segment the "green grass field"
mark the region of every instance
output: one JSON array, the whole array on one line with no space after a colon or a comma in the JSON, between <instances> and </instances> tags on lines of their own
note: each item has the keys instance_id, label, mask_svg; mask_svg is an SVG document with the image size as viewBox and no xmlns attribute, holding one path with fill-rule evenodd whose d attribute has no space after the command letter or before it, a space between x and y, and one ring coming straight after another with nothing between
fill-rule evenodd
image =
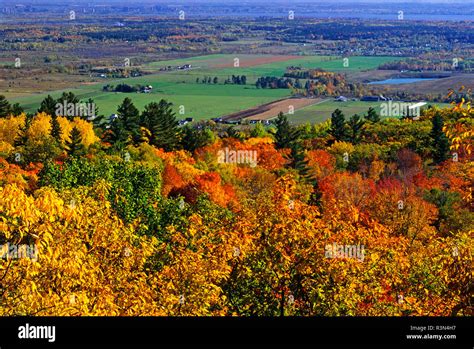
<instances>
[{"instance_id":1,"label":"green grass field","mask_svg":"<svg viewBox=\"0 0 474 349\"><path fill-rule=\"evenodd\" d=\"M180 110L180 106L184 106L185 113L177 116L181 118L192 117L198 120L221 116L273 101L289 95L289 90L269 90L257 89L252 86L224 85L205 85L191 83L187 84L157 83L145 80L154 87L154 92L149 94L137 93L124 93L102 92L102 86L89 86L79 89L70 90L82 99L93 98L98 107L101 114L108 115L116 112L117 107L125 97L130 97L141 111L147 103L164 99L172 103L176 114ZM26 110L32 112L36 110L43 99L46 95L39 94L13 100L19 102ZM50 94L55 98L59 97L62 91L58 91Z\"/></svg>"},{"instance_id":2,"label":"green grass field","mask_svg":"<svg viewBox=\"0 0 474 349\"><path fill-rule=\"evenodd\" d=\"M265 76L273 76L278 77L283 76L287 67L292 65L304 68L319 68L330 71L345 72L368 70L377 68L380 64L394 60L394 57L349 57L348 66L345 68L343 58L339 58L327 56L310 56L292 59L285 61L268 63L245 68L245 60L253 58L256 56L244 55L211 55L210 60L214 62L218 61L224 63L233 64L235 57L239 58L240 67L213 69L209 68L209 62L198 65L202 68L183 72L180 76L193 77L189 80L194 80L198 77L211 76L216 76L222 79L234 75L246 75L249 82L254 83L258 77ZM179 60L180 65L187 63L194 64L190 61ZM174 76L178 73L170 73Z\"/></svg>"},{"instance_id":3,"label":"green grass field","mask_svg":"<svg viewBox=\"0 0 474 349\"><path fill-rule=\"evenodd\" d=\"M290 95L290 91L285 89L257 89L254 85L255 79L261 76L282 76L286 68L291 65L309 68L321 68L334 71L351 70L364 70L376 68L379 64L394 59L390 57L350 57L349 62L349 67L344 68L342 58L323 56L305 56L284 61L261 64L249 67L233 68L214 68L212 67L233 64L235 56L240 59L240 64L244 66L250 61L258 60L264 63L267 56L255 55L233 55L215 54L168 61L150 63L146 67L156 71L158 73L139 77L105 81L91 85L85 85L65 91L71 91L82 99L93 98L99 108L100 114L109 115L116 112L117 107L125 97L130 97L140 110L148 103L165 99L172 103L179 118L192 117L197 120L206 119L222 116L283 98ZM49 94L56 98L65 90L60 90L52 92L29 95L10 99L12 103L20 103L28 113L36 111L43 99ZM117 84L120 83L148 85L153 85L153 92L149 94L103 92L102 87L107 84ZM237 75L247 75L248 79L247 85L224 85L223 81L232 74ZM158 72L160 67L188 64L192 64L193 69L185 71ZM201 80L204 76L219 77L219 84L208 84L196 83L196 77ZM312 110L307 108L298 112L293 116L304 120L308 118ZM179 115L180 106L184 106L184 114Z\"/></svg>"},{"instance_id":4,"label":"green grass field","mask_svg":"<svg viewBox=\"0 0 474 349\"><path fill-rule=\"evenodd\" d=\"M328 99L323 101L298 110L292 115L288 115L290 122L297 124L308 123L314 124L323 122L331 117L332 112L336 109L340 109L346 117L346 120L356 113L362 116L367 113L368 109L371 107L375 109L380 115L381 111L381 101L377 102L351 101L343 102L339 102L332 99ZM450 104L438 103L429 103L441 107L446 107Z\"/></svg>"}]
</instances>

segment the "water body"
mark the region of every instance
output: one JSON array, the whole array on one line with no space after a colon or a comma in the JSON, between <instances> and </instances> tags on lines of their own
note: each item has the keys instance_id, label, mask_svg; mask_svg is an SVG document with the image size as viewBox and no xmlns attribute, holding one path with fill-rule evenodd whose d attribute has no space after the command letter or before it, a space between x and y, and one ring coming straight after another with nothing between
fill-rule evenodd
<instances>
[{"instance_id":1,"label":"water body","mask_svg":"<svg viewBox=\"0 0 474 349\"><path fill-rule=\"evenodd\" d=\"M392 79L388 79L380 81L374 81L369 83L369 85L391 85L406 84L419 82L433 80L437 80L434 78L396 78Z\"/></svg>"}]
</instances>

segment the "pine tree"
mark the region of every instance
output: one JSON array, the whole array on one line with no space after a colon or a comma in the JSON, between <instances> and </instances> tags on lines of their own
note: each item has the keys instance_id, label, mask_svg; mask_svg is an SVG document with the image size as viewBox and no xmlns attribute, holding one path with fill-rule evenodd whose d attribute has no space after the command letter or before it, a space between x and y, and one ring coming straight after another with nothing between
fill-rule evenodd
<instances>
[{"instance_id":1,"label":"pine tree","mask_svg":"<svg viewBox=\"0 0 474 349\"><path fill-rule=\"evenodd\" d=\"M151 132L153 128L153 125L157 123L158 116L160 113L160 108L159 104L155 102L151 102L145 106L140 118L140 126L145 128L149 130L151 134ZM151 138L150 141L152 141Z\"/></svg>"},{"instance_id":2,"label":"pine tree","mask_svg":"<svg viewBox=\"0 0 474 349\"><path fill-rule=\"evenodd\" d=\"M293 143L295 136L293 128L290 125L287 116L280 112L275 122L277 129L275 136L276 140L276 147L279 149L286 148L290 148L291 144Z\"/></svg>"},{"instance_id":3,"label":"pine tree","mask_svg":"<svg viewBox=\"0 0 474 349\"><path fill-rule=\"evenodd\" d=\"M61 146L62 142L61 135L62 135L62 131L60 125L58 121L58 117L55 115L54 114L51 118L51 136L55 139L59 146Z\"/></svg>"},{"instance_id":4,"label":"pine tree","mask_svg":"<svg viewBox=\"0 0 474 349\"><path fill-rule=\"evenodd\" d=\"M288 166L297 170L300 176L305 180L309 180L309 167L306 159L304 147L301 144L301 130L291 126L289 123L287 116L280 112L276 120L276 124L277 130L275 134L276 142L276 147L280 149L285 148L290 148L290 153L287 158L289 163Z\"/></svg>"},{"instance_id":5,"label":"pine tree","mask_svg":"<svg viewBox=\"0 0 474 349\"><path fill-rule=\"evenodd\" d=\"M215 139L215 135L209 128L205 127L200 127L198 128L187 125L183 129L182 145L184 149L193 152L197 149L205 146L212 143Z\"/></svg>"},{"instance_id":6,"label":"pine tree","mask_svg":"<svg viewBox=\"0 0 474 349\"><path fill-rule=\"evenodd\" d=\"M82 143L82 137L80 131L75 127L72 128L70 135L70 141L66 141L66 146L67 152L70 157L76 157L80 156L84 154L84 146Z\"/></svg>"},{"instance_id":7,"label":"pine tree","mask_svg":"<svg viewBox=\"0 0 474 349\"><path fill-rule=\"evenodd\" d=\"M367 115L365 115L365 119L374 123L379 122L380 120L380 116L376 111L374 108L370 107L368 110Z\"/></svg>"},{"instance_id":8,"label":"pine tree","mask_svg":"<svg viewBox=\"0 0 474 349\"><path fill-rule=\"evenodd\" d=\"M57 101L50 95L49 95L41 102L40 107L38 110L38 113L45 113L48 115L52 116L56 115L56 107Z\"/></svg>"},{"instance_id":9,"label":"pine tree","mask_svg":"<svg viewBox=\"0 0 474 349\"><path fill-rule=\"evenodd\" d=\"M59 103L63 103L65 100L66 102L67 103L76 104L80 102L80 99L72 92L63 92L61 96L62 97L59 97L57 101Z\"/></svg>"},{"instance_id":10,"label":"pine tree","mask_svg":"<svg viewBox=\"0 0 474 349\"><path fill-rule=\"evenodd\" d=\"M350 138L351 143L356 144L359 142L360 138L361 131L364 125L364 121L359 115L355 114L350 119L348 123L349 126L351 131Z\"/></svg>"},{"instance_id":11,"label":"pine tree","mask_svg":"<svg viewBox=\"0 0 474 349\"><path fill-rule=\"evenodd\" d=\"M67 108L69 108L71 104L72 105L74 106L74 111L76 111L76 106L80 103L80 99L72 92L63 92L61 96L57 99L56 104L56 105L60 104L62 105L66 104ZM75 113L71 114L67 109L63 111L65 115L61 115L65 117L70 121L71 121L76 117L82 116L80 115L73 115L77 113Z\"/></svg>"},{"instance_id":12,"label":"pine tree","mask_svg":"<svg viewBox=\"0 0 474 349\"><path fill-rule=\"evenodd\" d=\"M140 114L138 109L134 105L131 99L127 97L123 100L122 104L118 107L117 111L118 117L112 122L111 128L113 135L112 139L114 143L120 142L118 143L128 144L132 142L137 143L141 140L140 125Z\"/></svg>"},{"instance_id":13,"label":"pine tree","mask_svg":"<svg viewBox=\"0 0 474 349\"><path fill-rule=\"evenodd\" d=\"M13 116L17 116L21 115L24 111L24 110L20 105L19 103L14 103L16 104L11 105L11 111L10 111Z\"/></svg>"},{"instance_id":14,"label":"pine tree","mask_svg":"<svg viewBox=\"0 0 474 349\"><path fill-rule=\"evenodd\" d=\"M98 107L92 98L90 98L87 100L87 104L92 107L92 106L94 107L93 114L94 115L87 115L85 118L87 119L89 117L93 117L94 122L98 117L99 119L99 109Z\"/></svg>"},{"instance_id":15,"label":"pine tree","mask_svg":"<svg viewBox=\"0 0 474 349\"><path fill-rule=\"evenodd\" d=\"M447 137L443 131L443 125L444 125L442 117L440 113L436 113L432 119L432 129L430 135L432 139L432 143L433 151L432 155L435 163L438 164L448 159L449 155L449 141Z\"/></svg>"},{"instance_id":16,"label":"pine tree","mask_svg":"<svg viewBox=\"0 0 474 349\"><path fill-rule=\"evenodd\" d=\"M329 132L336 140L341 141L345 141L346 139L346 123L344 114L338 109L337 109L332 113L331 120L331 126Z\"/></svg>"},{"instance_id":17,"label":"pine tree","mask_svg":"<svg viewBox=\"0 0 474 349\"><path fill-rule=\"evenodd\" d=\"M125 127L123 118L117 117L111 121L110 128L110 132L105 133L105 141L107 141L114 145L115 148L120 149L127 145L129 142L129 135Z\"/></svg>"},{"instance_id":18,"label":"pine tree","mask_svg":"<svg viewBox=\"0 0 474 349\"><path fill-rule=\"evenodd\" d=\"M8 101L3 95L0 95L0 118L4 118L10 115L11 109L10 103Z\"/></svg>"},{"instance_id":19,"label":"pine tree","mask_svg":"<svg viewBox=\"0 0 474 349\"><path fill-rule=\"evenodd\" d=\"M290 166L298 171L299 175L305 180L310 180L309 171L309 167L307 159L306 161L305 151L303 147L299 141L295 140L290 146L291 153L289 157L290 161Z\"/></svg>"},{"instance_id":20,"label":"pine tree","mask_svg":"<svg viewBox=\"0 0 474 349\"><path fill-rule=\"evenodd\" d=\"M74 104L74 110L76 105L80 103L80 99L72 92L63 92L61 96L57 99L56 104L60 104L62 105L66 104L68 106L72 104L73 106ZM69 120L71 121L76 117L81 115L69 115L69 113L65 113L68 111L64 109L64 113L68 115L63 115ZM52 115L54 114L49 114Z\"/></svg>"},{"instance_id":21,"label":"pine tree","mask_svg":"<svg viewBox=\"0 0 474 349\"><path fill-rule=\"evenodd\" d=\"M159 103L152 102L146 106L142 118L144 125L151 131L151 144L157 147L165 149L167 152L178 148L181 140L181 131L179 127L179 123L176 119L174 114L171 108L172 104L162 99Z\"/></svg>"},{"instance_id":22,"label":"pine tree","mask_svg":"<svg viewBox=\"0 0 474 349\"><path fill-rule=\"evenodd\" d=\"M28 136L27 136L29 128L30 128L34 115L29 113L26 116L24 126L19 129L17 136L14 143L15 147L20 147L25 146L28 140Z\"/></svg>"}]
</instances>

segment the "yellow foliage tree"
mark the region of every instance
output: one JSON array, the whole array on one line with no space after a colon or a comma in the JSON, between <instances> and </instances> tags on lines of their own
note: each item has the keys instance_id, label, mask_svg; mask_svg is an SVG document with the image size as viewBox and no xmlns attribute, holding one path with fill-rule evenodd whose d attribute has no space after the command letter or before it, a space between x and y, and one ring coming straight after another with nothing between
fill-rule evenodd
<instances>
[{"instance_id":1,"label":"yellow foliage tree","mask_svg":"<svg viewBox=\"0 0 474 349\"><path fill-rule=\"evenodd\" d=\"M16 138L21 127L23 127L25 122L26 117L24 113L19 116L15 117L11 116L6 118L0 118L0 140L9 144L13 146Z\"/></svg>"},{"instance_id":2,"label":"yellow foliage tree","mask_svg":"<svg viewBox=\"0 0 474 349\"><path fill-rule=\"evenodd\" d=\"M49 136L51 132L51 117L45 113L38 113L33 119L28 129L26 134L29 139L37 140L38 139Z\"/></svg>"},{"instance_id":3,"label":"yellow foliage tree","mask_svg":"<svg viewBox=\"0 0 474 349\"><path fill-rule=\"evenodd\" d=\"M27 195L15 185L10 185L0 188L0 210L3 214L0 223L0 241L13 245L27 245L36 250L25 258L12 258L0 259L0 315L68 315L72 316L85 315L164 315L155 302L156 292L153 274L147 274L145 264L149 256L153 253L154 239L139 237L133 234L133 227L127 227L115 216L111 214L108 202L99 200L108 187L99 183L90 190L85 188L66 193L63 199L56 192L48 188L41 189L35 193L35 197Z\"/></svg>"}]
</instances>

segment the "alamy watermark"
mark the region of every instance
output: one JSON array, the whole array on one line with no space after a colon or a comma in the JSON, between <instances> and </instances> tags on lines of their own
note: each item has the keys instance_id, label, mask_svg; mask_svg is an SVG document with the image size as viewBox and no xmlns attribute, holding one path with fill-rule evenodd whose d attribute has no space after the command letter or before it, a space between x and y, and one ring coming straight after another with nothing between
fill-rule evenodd
<instances>
[{"instance_id":1,"label":"alamy watermark","mask_svg":"<svg viewBox=\"0 0 474 349\"><path fill-rule=\"evenodd\" d=\"M225 149L218 151L218 164L247 164L254 168L257 164L257 150L232 150L226 147Z\"/></svg>"},{"instance_id":2,"label":"alamy watermark","mask_svg":"<svg viewBox=\"0 0 474 349\"><path fill-rule=\"evenodd\" d=\"M336 243L325 245L325 257L328 258L353 259L351 258L357 259L362 262L365 257L365 249L364 245L340 245Z\"/></svg>"},{"instance_id":3,"label":"alamy watermark","mask_svg":"<svg viewBox=\"0 0 474 349\"><path fill-rule=\"evenodd\" d=\"M23 326L19 326L18 331L18 339L47 339L51 343L55 342L56 334L56 330L55 326L43 326L31 325L27 323Z\"/></svg>"},{"instance_id":4,"label":"alamy watermark","mask_svg":"<svg viewBox=\"0 0 474 349\"><path fill-rule=\"evenodd\" d=\"M420 108L427 103L422 102L418 103L399 102L389 101L381 103L381 109L380 115L386 117L396 117L400 116L413 117L420 118Z\"/></svg>"},{"instance_id":5,"label":"alamy watermark","mask_svg":"<svg viewBox=\"0 0 474 349\"><path fill-rule=\"evenodd\" d=\"M27 244L18 245L7 243L0 246L0 259L16 259L27 258L33 261L37 261L38 257L38 249L36 245L25 245Z\"/></svg>"},{"instance_id":6,"label":"alamy watermark","mask_svg":"<svg viewBox=\"0 0 474 349\"><path fill-rule=\"evenodd\" d=\"M67 101L63 101L63 103L58 103L54 106L56 107L55 114L56 116L83 117L96 117L95 112L96 108L94 103L68 103Z\"/></svg>"}]
</instances>

